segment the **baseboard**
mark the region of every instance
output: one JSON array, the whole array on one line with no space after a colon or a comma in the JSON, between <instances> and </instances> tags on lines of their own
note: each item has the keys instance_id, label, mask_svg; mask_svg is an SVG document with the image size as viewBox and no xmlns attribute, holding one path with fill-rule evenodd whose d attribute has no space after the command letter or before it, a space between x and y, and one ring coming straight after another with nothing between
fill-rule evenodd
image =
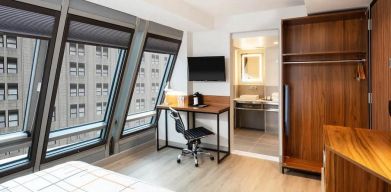
<instances>
[{"instance_id":1,"label":"baseboard","mask_svg":"<svg viewBox=\"0 0 391 192\"><path fill-rule=\"evenodd\" d=\"M113 162L117 161L134 153L138 152L147 148L156 145L155 140L152 140L147 142L136 146L129 149L123 151L117 154L113 155L101 160L94 162L93 165L97 166L102 167Z\"/></svg>"}]
</instances>

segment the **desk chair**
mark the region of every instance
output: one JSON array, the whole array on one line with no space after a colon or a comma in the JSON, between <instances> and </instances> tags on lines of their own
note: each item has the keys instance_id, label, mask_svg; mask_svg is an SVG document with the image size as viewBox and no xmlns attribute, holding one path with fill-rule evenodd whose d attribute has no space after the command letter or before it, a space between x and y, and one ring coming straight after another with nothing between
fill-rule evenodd
<instances>
[{"instance_id":1,"label":"desk chair","mask_svg":"<svg viewBox=\"0 0 391 192\"><path fill-rule=\"evenodd\" d=\"M182 134L187 141L187 144L188 148L184 148L177 158L177 163L181 163L181 157L190 154L194 157L195 167L198 167L198 157L196 157L200 154L208 156L213 162L214 158L210 153L204 152L203 151L199 146L201 142L201 138L203 138L209 135L214 135L214 133L203 127L198 127L186 130L180 115L179 112L170 107L170 115L175 121L175 127L177 132Z\"/></svg>"}]
</instances>

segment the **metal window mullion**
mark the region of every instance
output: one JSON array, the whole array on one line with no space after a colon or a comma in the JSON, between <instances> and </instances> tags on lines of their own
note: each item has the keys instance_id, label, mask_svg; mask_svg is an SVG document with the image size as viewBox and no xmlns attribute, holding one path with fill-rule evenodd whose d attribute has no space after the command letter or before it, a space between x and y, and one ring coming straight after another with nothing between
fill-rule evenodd
<instances>
[{"instance_id":1,"label":"metal window mullion","mask_svg":"<svg viewBox=\"0 0 391 192\"><path fill-rule=\"evenodd\" d=\"M41 162L45 155L46 151L47 143L45 144L49 135L50 130L50 126L48 126L49 114L50 109L52 101L52 96L55 95L56 90L55 85L56 74L58 69L61 65L62 57L60 59L62 46L65 40L64 35L67 17L67 13L69 5L69 0L63 0L62 5L57 31L52 58L51 58L51 65L48 82L47 83L47 89L44 102L44 106L41 118L41 123L38 140L35 163L33 169L34 171L38 171L40 168ZM60 73L57 74L60 75ZM59 78L56 79L59 80Z\"/></svg>"},{"instance_id":2,"label":"metal window mullion","mask_svg":"<svg viewBox=\"0 0 391 192\"><path fill-rule=\"evenodd\" d=\"M125 67L123 77L120 82L119 88L117 105L113 109L114 113L113 120L110 125L111 129L109 133L109 139L113 139L114 147L114 153L119 153L119 142L127 116L127 111L132 98L132 94L135 84L137 80L137 71L141 64L141 60L147 32L148 22L144 20L138 19L138 20L133 37L131 46L129 50L128 60ZM108 154L110 148L109 146L111 142L108 142L106 150L106 154Z\"/></svg>"}]
</instances>

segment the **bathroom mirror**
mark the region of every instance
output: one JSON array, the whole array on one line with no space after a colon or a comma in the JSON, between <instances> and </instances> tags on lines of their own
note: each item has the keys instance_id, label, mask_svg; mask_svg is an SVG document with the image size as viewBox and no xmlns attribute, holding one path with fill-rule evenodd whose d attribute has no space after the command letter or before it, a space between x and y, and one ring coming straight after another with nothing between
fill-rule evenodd
<instances>
[{"instance_id":1,"label":"bathroom mirror","mask_svg":"<svg viewBox=\"0 0 391 192\"><path fill-rule=\"evenodd\" d=\"M262 82L262 54L243 54L241 60L242 71L241 80L243 82Z\"/></svg>"}]
</instances>

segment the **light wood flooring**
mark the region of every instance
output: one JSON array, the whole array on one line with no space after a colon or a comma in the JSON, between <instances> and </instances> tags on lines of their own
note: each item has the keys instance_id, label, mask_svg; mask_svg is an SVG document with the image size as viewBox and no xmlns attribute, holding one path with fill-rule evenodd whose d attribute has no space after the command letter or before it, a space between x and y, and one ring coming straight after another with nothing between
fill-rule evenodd
<instances>
[{"instance_id":1,"label":"light wood flooring","mask_svg":"<svg viewBox=\"0 0 391 192\"><path fill-rule=\"evenodd\" d=\"M278 148L279 150L278 142L279 144L278 138L278 134L274 133L265 133L265 132L261 130L249 129L239 128L235 128L234 133L234 142L233 149L242 151L255 153L265 155L274 156L278 157Z\"/></svg>"},{"instance_id":2,"label":"light wood flooring","mask_svg":"<svg viewBox=\"0 0 391 192\"><path fill-rule=\"evenodd\" d=\"M150 146L129 156L102 166L105 168L114 171L172 190L180 192L185 191L198 191L206 192L210 191L237 192L257 191L268 192L320 192L320 182L319 178L315 176L303 175L296 173L281 174L278 163L259 159L235 155L231 155L218 165L216 161L212 161L207 158L200 158L200 166L195 168L192 159L184 158L181 164L177 164L176 158L180 150L176 149L167 148L157 152L155 146Z\"/></svg>"}]
</instances>

